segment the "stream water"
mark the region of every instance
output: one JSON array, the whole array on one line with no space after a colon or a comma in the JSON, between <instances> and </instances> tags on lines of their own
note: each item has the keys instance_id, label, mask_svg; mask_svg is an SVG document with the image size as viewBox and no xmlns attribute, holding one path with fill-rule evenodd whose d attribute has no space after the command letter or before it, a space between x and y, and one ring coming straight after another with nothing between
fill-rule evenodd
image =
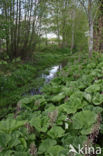
<instances>
[{"instance_id":1,"label":"stream water","mask_svg":"<svg viewBox=\"0 0 103 156\"><path fill-rule=\"evenodd\" d=\"M57 72L62 69L62 65L55 65L57 66L53 66L48 72L49 74L42 73L41 76L44 80L44 82L43 86L42 86L38 88L33 88L30 90L29 90L28 94L31 95L43 94L41 92L42 87L46 84L50 82L56 75ZM25 95L26 95L26 94L25 93Z\"/></svg>"},{"instance_id":2,"label":"stream water","mask_svg":"<svg viewBox=\"0 0 103 156\"><path fill-rule=\"evenodd\" d=\"M56 66L53 67L49 70L49 74L48 75L44 74L42 74L42 78L46 79L45 80L45 83L49 83L55 76L59 69L60 70L61 69L61 65Z\"/></svg>"}]
</instances>

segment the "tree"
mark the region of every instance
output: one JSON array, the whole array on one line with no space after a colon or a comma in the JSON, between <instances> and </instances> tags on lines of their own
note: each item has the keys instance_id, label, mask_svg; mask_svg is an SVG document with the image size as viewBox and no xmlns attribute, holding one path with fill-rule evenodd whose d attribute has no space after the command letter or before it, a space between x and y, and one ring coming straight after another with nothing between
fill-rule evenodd
<instances>
[{"instance_id":1,"label":"tree","mask_svg":"<svg viewBox=\"0 0 103 156\"><path fill-rule=\"evenodd\" d=\"M94 21L96 16L96 12L95 14L92 13L94 13L93 9L94 11L94 5L96 2L96 0L79 0L80 3L83 7L87 16L89 29L89 46L88 44L89 48L89 57L93 56L92 55L93 49L93 41L94 37L93 35L94 29L93 31L94 25Z\"/></svg>"},{"instance_id":2,"label":"tree","mask_svg":"<svg viewBox=\"0 0 103 156\"><path fill-rule=\"evenodd\" d=\"M98 51L103 52L103 0L99 0L98 3L99 9L96 20L95 19L94 28L94 44L95 42L94 46L94 50Z\"/></svg>"},{"instance_id":3,"label":"tree","mask_svg":"<svg viewBox=\"0 0 103 156\"><path fill-rule=\"evenodd\" d=\"M19 56L23 58L27 56L27 55L31 55L34 50L36 46L36 44L39 40L40 36L40 31L41 20L45 7L45 1L39 0L12 0L6 1L8 0L3 0L1 1L0 2L0 27L3 27L2 31L3 33L4 31L6 44L5 43L7 55L12 59ZM1 19L2 16L3 20ZM3 24L2 22L3 21Z\"/></svg>"},{"instance_id":4,"label":"tree","mask_svg":"<svg viewBox=\"0 0 103 156\"><path fill-rule=\"evenodd\" d=\"M0 38L6 42L4 42L6 49L7 55L9 55L11 59L18 57L24 58L28 56L32 56L33 51L34 52L37 45L40 47L42 41L44 42L45 40L45 45L46 47L48 43L49 45L48 38L48 34L51 33L55 34L55 36L57 36L58 47L67 48L69 48L72 53L76 50L81 50L87 46L87 39L84 34L85 31L87 31L87 24L86 15L84 14L84 10L80 7L78 6L78 2L75 0L74 1L70 0L58 0L60 1L54 0L12 0L6 1L8 0L3 0L1 1L0 2L0 15L3 19L2 21L0 17L0 25L3 29L1 31L4 35L5 36ZM92 16L88 16L89 20L90 26L92 26L91 22ZM84 2L86 9L87 12L87 7L85 3ZM89 14L89 8L88 11L89 15L91 15L91 11ZM3 46L2 42L0 42L1 43L1 47ZM92 47L89 46L91 51ZM92 39L89 40L92 41ZM92 45L92 43L89 44ZM1 25L2 22L2 27ZM91 29L90 30L92 33Z\"/></svg>"},{"instance_id":5,"label":"tree","mask_svg":"<svg viewBox=\"0 0 103 156\"><path fill-rule=\"evenodd\" d=\"M87 39L85 36L84 32L87 31L87 21L84 12L81 8L79 8L76 1L71 1L65 0L66 1L61 0L59 1L53 0L55 1L49 0L47 5L49 9L48 10L47 17L49 17L48 20L46 18L46 26L43 24L46 29L47 24L48 22L48 26L49 24L48 30L53 33L56 34L58 42L58 46L61 47L65 48L69 48L72 53L75 50L81 50L83 49L83 45L85 47L87 47ZM78 39L79 37L79 41ZM82 48L80 48L81 46Z\"/></svg>"}]
</instances>

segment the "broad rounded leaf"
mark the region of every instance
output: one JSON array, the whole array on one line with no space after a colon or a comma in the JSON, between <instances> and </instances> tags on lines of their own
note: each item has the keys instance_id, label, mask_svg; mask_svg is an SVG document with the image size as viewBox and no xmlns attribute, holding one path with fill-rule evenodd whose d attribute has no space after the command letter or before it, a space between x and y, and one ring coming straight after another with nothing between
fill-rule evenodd
<instances>
[{"instance_id":1,"label":"broad rounded leaf","mask_svg":"<svg viewBox=\"0 0 103 156\"><path fill-rule=\"evenodd\" d=\"M64 149L62 146L56 145L57 146L52 146L49 150L48 152L49 156L62 156L61 152L65 150Z\"/></svg>"},{"instance_id":2,"label":"broad rounded leaf","mask_svg":"<svg viewBox=\"0 0 103 156\"><path fill-rule=\"evenodd\" d=\"M40 115L41 116L35 116L31 119L30 124L35 127L38 132L46 132L49 126L49 121L48 117Z\"/></svg>"},{"instance_id":3,"label":"broad rounded leaf","mask_svg":"<svg viewBox=\"0 0 103 156\"><path fill-rule=\"evenodd\" d=\"M89 93L94 93L98 91L100 91L100 86L98 84L94 84L94 85L89 86L85 91Z\"/></svg>"},{"instance_id":4,"label":"broad rounded leaf","mask_svg":"<svg viewBox=\"0 0 103 156\"><path fill-rule=\"evenodd\" d=\"M80 101L82 100L81 99L74 97L76 98L70 98L70 101L65 104L61 104L63 105L59 106L59 110L66 112L68 114L72 114L76 113L78 109L82 109L84 107L84 103Z\"/></svg>"},{"instance_id":5,"label":"broad rounded leaf","mask_svg":"<svg viewBox=\"0 0 103 156\"><path fill-rule=\"evenodd\" d=\"M92 96L89 94L85 92L84 94L84 98L90 103L92 100Z\"/></svg>"},{"instance_id":6,"label":"broad rounded leaf","mask_svg":"<svg viewBox=\"0 0 103 156\"><path fill-rule=\"evenodd\" d=\"M93 104L98 105L102 104L103 102L103 94L96 93L98 94L94 95L92 102L93 100Z\"/></svg>"},{"instance_id":7,"label":"broad rounded leaf","mask_svg":"<svg viewBox=\"0 0 103 156\"><path fill-rule=\"evenodd\" d=\"M51 128L48 133L49 136L54 139L57 138L62 137L64 135L65 131L63 130L64 129L58 126L55 126Z\"/></svg>"},{"instance_id":8,"label":"broad rounded leaf","mask_svg":"<svg viewBox=\"0 0 103 156\"><path fill-rule=\"evenodd\" d=\"M97 114L96 113L92 111L87 110L85 111L79 112L74 115L72 119L73 119L73 128L75 129L79 129L83 132L81 133L84 134L86 134L84 133L88 134L90 133L92 129L91 129L94 123L96 123L97 118ZM83 133L85 130L87 132Z\"/></svg>"},{"instance_id":9,"label":"broad rounded leaf","mask_svg":"<svg viewBox=\"0 0 103 156\"><path fill-rule=\"evenodd\" d=\"M43 140L44 141L40 144L38 153L40 154L47 153L47 151L48 151L50 147L55 146L57 144L56 140L54 140L47 138L49 139Z\"/></svg>"},{"instance_id":10,"label":"broad rounded leaf","mask_svg":"<svg viewBox=\"0 0 103 156\"><path fill-rule=\"evenodd\" d=\"M61 93L55 96L51 99L53 102L59 102L66 97L65 96L63 93Z\"/></svg>"},{"instance_id":11,"label":"broad rounded leaf","mask_svg":"<svg viewBox=\"0 0 103 156\"><path fill-rule=\"evenodd\" d=\"M18 121L14 119L5 119L7 120L2 120L0 123L0 131L2 132L11 133L11 132L16 130L23 126L24 126L27 121L23 121L22 119L22 121Z\"/></svg>"}]
</instances>

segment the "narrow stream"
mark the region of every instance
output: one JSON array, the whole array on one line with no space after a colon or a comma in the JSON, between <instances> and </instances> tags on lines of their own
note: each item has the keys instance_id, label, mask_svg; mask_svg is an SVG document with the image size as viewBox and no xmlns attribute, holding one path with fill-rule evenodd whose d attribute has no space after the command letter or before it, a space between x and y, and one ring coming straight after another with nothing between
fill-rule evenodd
<instances>
[{"instance_id":1,"label":"narrow stream","mask_svg":"<svg viewBox=\"0 0 103 156\"><path fill-rule=\"evenodd\" d=\"M43 86L42 86L37 89L38 88L33 88L30 90L29 90L27 94L32 95L42 94L41 91L42 87L46 84L50 82L56 75L57 72L62 69L62 65L55 65L57 66L53 66L48 72L49 74L42 73L41 77L44 79L44 83ZM25 94L26 96L26 93Z\"/></svg>"},{"instance_id":2,"label":"narrow stream","mask_svg":"<svg viewBox=\"0 0 103 156\"><path fill-rule=\"evenodd\" d=\"M45 80L45 83L49 83L55 76L57 72L61 69L61 65L58 65L53 67L49 70L49 74L48 75L44 74L42 74L42 78L46 79Z\"/></svg>"}]
</instances>

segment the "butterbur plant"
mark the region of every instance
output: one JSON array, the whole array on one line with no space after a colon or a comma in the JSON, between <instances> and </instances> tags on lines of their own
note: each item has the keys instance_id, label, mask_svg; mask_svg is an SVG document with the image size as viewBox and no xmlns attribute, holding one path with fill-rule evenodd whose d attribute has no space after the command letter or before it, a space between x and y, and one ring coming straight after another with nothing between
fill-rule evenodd
<instances>
[{"instance_id":1,"label":"butterbur plant","mask_svg":"<svg viewBox=\"0 0 103 156\"><path fill-rule=\"evenodd\" d=\"M18 103L19 104L15 115L16 118L14 120L14 114L9 114L5 120L4 119L0 121L0 156L72 156L76 155L73 152L69 153L71 144L77 151L79 144L82 148L85 144L86 146L101 147L101 143L98 140L100 134L102 130L102 115L103 111L102 104L102 97L101 93L102 89L103 81L95 81L95 77L91 71L93 71L94 67L98 69L98 66L95 65L95 61L88 64L88 62L84 64L80 60L79 64L78 61L74 66L72 63L66 66L63 70L63 72L68 73L68 69L70 68L70 74L65 74L65 79L60 70L57 77L48 84L48 85L43 88L43 95L36 95L22 98ZM73 73L75 74L78 72L74 70L79 68L81 62L81 76L74 80ZM75 156L83 156L82 152L81 154ZM68 126L65 128L66 123ZM99 72L97 70L94 72Z\"/></svg>"}]
</instances>

